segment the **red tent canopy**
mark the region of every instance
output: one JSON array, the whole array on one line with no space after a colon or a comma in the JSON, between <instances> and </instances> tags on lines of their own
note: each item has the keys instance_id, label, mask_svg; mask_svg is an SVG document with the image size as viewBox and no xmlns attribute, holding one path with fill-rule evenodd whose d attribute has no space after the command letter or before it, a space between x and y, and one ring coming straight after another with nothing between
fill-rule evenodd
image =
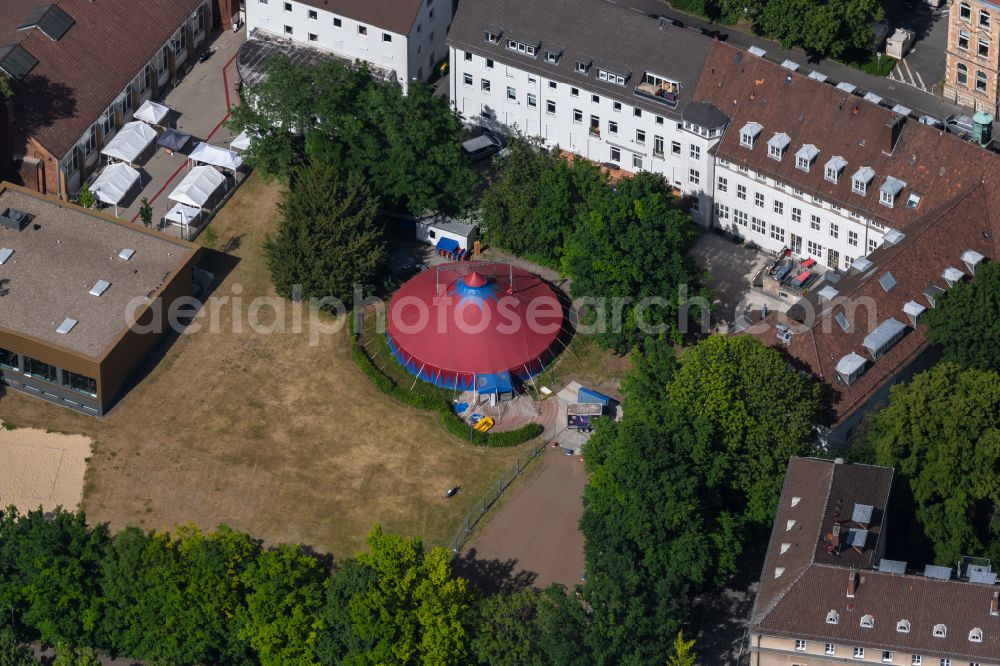
<instances>
[{"instance_id":1,"label":"red tent canopy","mask_svg":"<svg viewBox=\"0 0 1000 666\"><path fill-rule=\"evenodd\" d=\"M408 371L438 385L459 388L471 388L477 375L508 372L513 376L525 379L536 373L555 356L563 323L563 309L554 291L538 276L507 264L459 262L429 268L405 283L392 298L387 314L387 333L391 351Z\"/></svg>"}]
</instances>

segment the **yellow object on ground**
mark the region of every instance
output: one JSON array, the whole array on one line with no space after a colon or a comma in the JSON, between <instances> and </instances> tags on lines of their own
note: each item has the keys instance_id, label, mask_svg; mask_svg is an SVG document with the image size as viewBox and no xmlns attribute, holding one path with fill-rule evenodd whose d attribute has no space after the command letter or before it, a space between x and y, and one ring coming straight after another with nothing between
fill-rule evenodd
<instances>
[{"instance_id":1,"label":"yellow object on ground","mask_svg":"<svg viewBox=\"0 0 1000 666\"><path fill-rule=\"evenodd\" d=\"M482 432L486 432L490 430L494 425L494 420L490 417L485 417L476 422L474 426L474 430Z\"/></svg>"}]
</instances>

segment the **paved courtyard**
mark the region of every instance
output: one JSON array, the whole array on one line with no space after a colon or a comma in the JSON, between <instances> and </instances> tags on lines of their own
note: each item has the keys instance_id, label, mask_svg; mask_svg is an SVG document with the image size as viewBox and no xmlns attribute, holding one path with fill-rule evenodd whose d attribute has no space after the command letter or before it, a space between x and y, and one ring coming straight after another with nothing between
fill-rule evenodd
<instances>
[{"instance_id":1,"label":"paved courtyard","mask_svg":"<svg viewBox=\"0 0 1000 666\"><path fill-rule=\"evenodd\" d=\"M238 32L224 31L211 37L207 47L214 52L205 62L195 62L191 70L160 102L171 108L177 114L175 127L192 135L189 150L202 140L227 149L234 135L224 125L230 107L236 100L235 86L238 79L234 58L245 37L245 28ZM156 153L141 167L143 190L118 214L121 219L138 223L139 205L143 196L148 197L153 209L154 226L174 204L166 197L183 178L189 167L187 157L179 152L169 156L163 149L157 149ZM175 226L165 230L173 235L180 235L180 228Z\"/></svg>"}]
</instances>

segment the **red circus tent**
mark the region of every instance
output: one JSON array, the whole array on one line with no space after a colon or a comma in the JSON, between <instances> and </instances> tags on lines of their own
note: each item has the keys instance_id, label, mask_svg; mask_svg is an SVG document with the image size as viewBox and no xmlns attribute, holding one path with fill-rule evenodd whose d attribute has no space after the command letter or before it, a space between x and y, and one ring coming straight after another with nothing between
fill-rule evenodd
<instances>
[{"instance_id":1,"label":"red circus tent","mask_svg":"<svg viewBox=\"0 0 1000 666\"><path fill-rule=\"evenodd\" d=\"M390 351L408 372L439 386L463 390L475 388L478 378L494 375L527 380L555 357L563 327L563 308L553 289L538 276L507 264L482 262L457 262L431 267L406 282L392 298L387 314L387 334Z\"/></svg>"}]
</instances>

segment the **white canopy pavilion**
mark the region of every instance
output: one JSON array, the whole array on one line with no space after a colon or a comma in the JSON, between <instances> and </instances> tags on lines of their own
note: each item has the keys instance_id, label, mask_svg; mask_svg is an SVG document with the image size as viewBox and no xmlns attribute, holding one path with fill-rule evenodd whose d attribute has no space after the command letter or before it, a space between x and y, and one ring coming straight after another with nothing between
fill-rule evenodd
<instances>
[{"instance_id":1,"label":"white canopy pavilion","mask_svg":"<svg viewBox=\"0 0 1000 666\"><path fill-rule=\"evenodd\" d=\"M236 170L241 166L243 161L241 156L234 151L212 145L205 142L198 144L195 148L189 155L189 159L194 162L216 166L227 169Z\"/></svg>"},{"instance_id":2,"label":"white canopy pavilion","mask_svg":"<svg viewBox=\"0 0 1000 666\"><path fill-rule=\"evenodd\" d=\"M225 176L210 166L195 166L168 197L170 200L200 209L204 208L225 181Z\"/></svg>"},{"instance_id":3,"label":"white canopy pavilion","mask_svg":"<svg viewBox=\"0 0 1000 666\"><path fill-rule=\"evenodd\" d=\"M115 163L106 166L97 178L90 184L90 191L99 200L107 204L114 205L116 218L118 214L118 205L126 195L136 184L140 179L140 172L125 163Z\"/></svg>"},{"instance_id":4,"label":"white canopy pavilion","mask_svg":"<svg viewBox=\"0 0 1000 666\"><path fill-rule=\"evenodd\" d=\"M133 121L124 125L111 141L102 149L101 153L113 159L128 163L134 163L157 137L156 131L148 125L139 121Z\"/></svg>"},{"instance_id":5,"label":"white canopy pavilion","mask_svg":"<svg viewBox=\"0 0 1000 666\"><path fill-rule=\"evenodd\" d=\"M170 112L170 108L147 99L138 109L133 116L136 118L154 125L160 125Z\"/></svg>"},{"instance_id":6,"label":"white canopy pavilion","mask_svg":"<svg viewBox=\"0 0 1000 666\"><path fill-rule=\"evenodd\" d=\"M241 131L231 142L230 146L232 150L246 150L250 145L251 141L250 137L246 131Z\"/></svg>"},{"instance_id":7,"label":"white canopy pavilion","mask_svg":"<svg viewBox=\"0 0 1000 666\"><path fill-rule=\"evenodd\" d=\"M167 213L164 218L166 222L182 227L182 234L186 239L190 226L196 226L202 213L201 209L181 203L176 203Z\"/></svg>"}]
</instances>

